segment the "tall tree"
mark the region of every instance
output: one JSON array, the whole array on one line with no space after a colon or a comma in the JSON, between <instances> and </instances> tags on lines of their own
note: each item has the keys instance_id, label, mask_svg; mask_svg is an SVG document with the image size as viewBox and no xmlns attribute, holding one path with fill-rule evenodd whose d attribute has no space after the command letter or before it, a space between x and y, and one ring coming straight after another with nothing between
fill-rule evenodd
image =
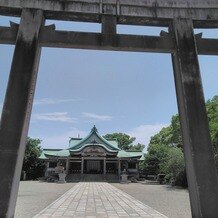
<instances>
[{"instance_id":1,"label":"tall tree","mask_svg":"<svg viewBox=\"0 0 218 218\"><path fill-rule=\"evenodd\" d=\"M146 154L145 155L145 159L142 165L141 166L142 169L145 169L145 172L150 175L156 175L163 172L161 171L160 164L164 162L164 160L166 157L169 151L169 147L163 144L151 144L148 149L148 153Z\"/></svg>"},{"instance_id":2,"label":"tall tree","mask_svg":"<svg viewBox=\"0 0 218 218\"><path fill-rule=\"evenodd\" d=\"M143 164L144 169L151 173L157 174L158 173L166 173L170 177L177 177L181 181L185 181L184 159L182 151L183 146L182 141L180 125L179 118L178 114L173 116L172 115L171 123L168 127L162 128L161 131L152 137L148 146L148 151L145 156L145 160ZM206 106L208 117L210 131L212 142L217 168L218 170L218 96L214 96L212 99L207 101Z\"/></svg>"},{"instance_id":3,"label":"tall tree","mask_svg":"<svg viewBox=\"0 0 218 218\"><path fill-rule=\"evenodd\" d=\"M210 101L209 99L206 103L206 106L208 117L210 131L211 139L215 156L216 165L218 170L218 96L214 96Z\"/></svg>"},{"instance_id":4,"label":"tall tree","mask_svg":"<svg viewBox=\"0 0 218 218\"><path fill-rule=\"evenodd\" d=\"M143 144L139 143L135 145L132 145L134 144L129 145L129 147L128 151L134 151L132 152L137 151L143 151L143 150L145 146Z\"/></svg>"},{"instance_id":5,"label":"tall tree","mask_svg":"<svg viewBox=\"0 0 218 218\"><path fill-rule=\"evenodd\" d=\"M40 155L42 151L40 146L41 140L39 139L33 139L29 137L27 139L26 146L25 155L24 157L22 171L26 171L25 172L27 176L27 179L35 179L41 176L42 176L43 171L44 169L44 165L38 158Z\"/></svg>"},{"instance_id":6,"label":"tall tree","mask_svg":"<svg viewBox=\"0 0 218 218\"><path fill-rule=\"evenodd\" d=\"M183 153L181 148L177 147L170 147L164 159L160 164L160 168L163 173L168 174L172 177L175 178L177 178L182 171L184 171L185 165Z\"/></svg>"},{"instance_id":7,"label":"tall tree","mask_svg":"<svg viewBox=\"0 0 218 218\"><path fill-rule=\"evenodd\" d=\"M120 148L124 150L129 150L130 146L135 140L137 138L133 137L132 137L124 133L110 133L112 134L107 134L104 136L103 137L107 139L116 139L118 142L119 149Z\"/></svg>"}]
</instances>

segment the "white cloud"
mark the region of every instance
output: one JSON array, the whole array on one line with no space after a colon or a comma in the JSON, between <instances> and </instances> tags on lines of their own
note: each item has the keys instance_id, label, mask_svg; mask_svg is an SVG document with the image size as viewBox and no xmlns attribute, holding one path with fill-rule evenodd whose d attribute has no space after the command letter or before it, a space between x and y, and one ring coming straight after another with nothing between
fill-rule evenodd
<instances>
[{"instance_id":1,"label":"white cloud","mask_svg":"<svg viewBox=\"0 0 218 218\"><path fill-rule=\"evenodd\" d=\"M112 120L113 117L112 116L104 115L100 115L92 113L83 112L82 115L87 118L89 118L93 121L108 121Z\"/></svg>"},{"instance_id":2,"label":"white cloud","mask_svg":"<svg viewBox=\"0 0 218 218\"><path fill-rule=\"evenodd\" d=\"M88 134L88 132L83 131L76 128L72 128L71 130L61 134L57 134L53 136L39 137L38 138L42 139L42 147L45 148L61 148L66 149L69 145L69 141L70 137L76 137L74 138L81 137L86 137Z\"/></svg>"},{"instance_id":3,"label":"white cloud","mask_svg":"<svg viewBox=\"0 0 218 218\"><path fill-rule=\"evenodd\" d=\"M146 149L149 143L151 136L155 135L157 133L164 127L168 126L170 124L154 124L152 125L141 125L130 130L127 134L133 137L136 137L136 141L137 143L141 143L145 145L145 149Z\"/></svg>"},{"instance_id":4,"label":"white cloud","mask_svg":"<svg viewBox=\"0 0 218 218\"><path fill-rule=\"evenodd\" d=\"M69 116L67 112L53 112L51 113L43 113L35 114L33 115L33 119L39 120L52 121L64 122L71 123L75 122L78 119Z\"/></svg>"},{"instance_id":5,"label":"white cloud","mask_svg":"<svg viewBox=\"0 0 218 218\"><path fill-rule=\"evenodd\" d=\"M59 99L45 98L41 98L43 99L38 99L34 100L34 105L50 105L55 104L66 103L76 101L75 99Z\"/></svg>"}]
</instances>

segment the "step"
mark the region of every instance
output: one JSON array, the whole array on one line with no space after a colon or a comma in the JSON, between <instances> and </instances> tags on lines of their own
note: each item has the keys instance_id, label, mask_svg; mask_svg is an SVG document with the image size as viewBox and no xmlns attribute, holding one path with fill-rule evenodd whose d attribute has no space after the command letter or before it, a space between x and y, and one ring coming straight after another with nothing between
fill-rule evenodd
<instances>
[{"instance_id":1,"label":"step","mask_svg":"<svg viewBox=\"0 0 218 218\"><path fill-rule=\"evenodd\" d=\"M119 180L118 175L110 174L102 175L104 174L68 174L66 178L66 181L69 182L77 182L81 181L88 182L92 181L94 182L109 181L118 182Z\"/></svg>"}]
</instances>

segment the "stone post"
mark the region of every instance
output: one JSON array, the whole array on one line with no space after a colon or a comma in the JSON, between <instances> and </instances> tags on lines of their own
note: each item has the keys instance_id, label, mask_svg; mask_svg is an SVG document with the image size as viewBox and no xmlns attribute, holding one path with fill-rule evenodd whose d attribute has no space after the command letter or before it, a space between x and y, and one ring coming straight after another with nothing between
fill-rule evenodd
<instances>
[{"instance_id":1,"label":"stone post","mask_svg":"<svg viewBox=\"0 0 218 218\"><path fill-rule=\"evenodd\" d=\"M136 162L136 165L137 173L139 173L139 162Z\"/></svg>"},{"instance_id":2,"label":"stone post","mask_svg":"<svg viewBox=\"0 0 218 218\"><path fill-rule=\"evenodd\" d=\"M121 170L121 161L122 160L118 159L118 174L120 180Z\"/></svg>"},{"instance_id":3,"label":"stone post","mask_svg":"<svg viewBox=\"0 0 218 218\"><path fill-rule=\"evenodd\" d=\"M192 20L184 19L175 19L172 24L170 30L175 41L175 45L176 51L172 56L177 97L183 141L187 175L189 190L192 213L192 217L194 218L215 217L215 214L218 214L218 182L211 142L205 105L205 100L204 98L197 52Z\"/></svg>"},{"instance_id":4,"label":"stone post","mask_svg":"<svg viewBox=\"0 0 218 218\"><path fill-rule=\"evenodd\" d=\"M44 174L46 178L48 175L48 171L49 165L49 161L47 161L46 164L45 174Z\"/></svg>"},{"instance_id":5,"label":"stone post","mask_svg":"<svg viewBox=\"0 0 218 218\"><path fill-rule=\"evenodd\" d=\"M103 173L105 176L106 172L106 158L104 158L103 163L104 163L103 166Z\"/></svg>"},{"instance_id":6,"label":"stone post","mask_svg":"<svg viewBox=\"0 0 218 218\"><path fill-rule=\"evenodd\" d=\"M0 174L2 178L0 181L0 217L14 217L14 214L16 201L23 160L31 113L34 94L37 76L38 66L40 55L40 48L38 42L40 29L44 22L43 14L42 10L22 9L21 19L17 35L15 48L13 58L7 89L5 97L0 126Z\"/></svg>"},{"instance_id":7,"label":"stone post","mask_svg":"<svg viewBox=\"0 0 218 218\"><path fill-rule=\"evenodd\" d=\"M69 172L69 159L67 157L66 162L66 174L70 173Z\"/></svg>"},{"instance_id":8,"label":"stone post","mask_svg":"<svg viewBox=\"0 0 218 218\"><path fill-rule=\"evenodd\" d=\"M85 173L84 172L84 157L82 157L81 164L81 174Z\"/></svg>"}]
</instances>

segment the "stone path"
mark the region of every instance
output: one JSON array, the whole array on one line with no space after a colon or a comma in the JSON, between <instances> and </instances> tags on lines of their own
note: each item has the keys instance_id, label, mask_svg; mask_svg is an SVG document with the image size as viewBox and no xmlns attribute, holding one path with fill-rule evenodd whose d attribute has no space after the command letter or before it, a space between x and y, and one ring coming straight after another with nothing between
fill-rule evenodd
<instances>
[{"instance_id":1,"label":"stone path","mask_svg":"<svg viewBox=\"0 0 218 218\"><path fill-rule=\"evenodd\" d=\"M103 182L95 183L97 182L89 183L81 182L76 185L62 196L38 214L33 218L43 217L41 218L56 217L63 217L68 218L72 217L79 218L117 218L122 217L124 218L131 217L162 218L168 218L129 195L122 191L107 183Z\"/></svg>"}]
</instances>

